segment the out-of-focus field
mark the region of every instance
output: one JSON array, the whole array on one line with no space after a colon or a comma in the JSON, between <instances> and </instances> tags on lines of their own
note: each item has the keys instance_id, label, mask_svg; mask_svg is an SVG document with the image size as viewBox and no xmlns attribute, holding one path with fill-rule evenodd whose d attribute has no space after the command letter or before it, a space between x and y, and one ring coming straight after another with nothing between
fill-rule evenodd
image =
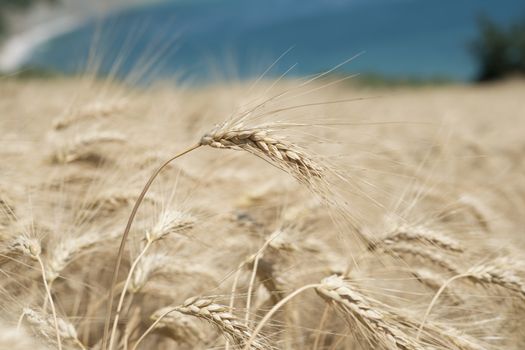
<instances>
[{"instance_id":1,"label":"out-of-focus field","mask_svg":"<svg viewBox=\"0 0 525 350\"><path fill-rule=\"evenodd\" d=\"M525 216L525 82L516 80L492 85L371 88L344 83L290 80L226 84L195 89L162 85L144 89L87 78L19 79L4 78L0 83L0 302L1 310L0 349L48 348L62 349L102 348L104 317L118 245L132 207L149 175L165 160L197 142L216 125L230 118L245 117L228 132L246 135L255 130L265 137L231 138L222 145L243 147L240 151L203 146L173 162L158 176L139 210L125 250L114 298L115 308L124 289L120 315L109 342L114 349L219 349L223 348L286 349L522 349L525 345ZM319 174L304 173L302 161L292 162L296 153L319 165ZM267 312L289 295L290 299L274 313ZM310 284L316 284L292 298L293 291ZM170 305L173 311L156 321ZM255 156L244 151L256 147Z\"/></svg>"}]
</instances>

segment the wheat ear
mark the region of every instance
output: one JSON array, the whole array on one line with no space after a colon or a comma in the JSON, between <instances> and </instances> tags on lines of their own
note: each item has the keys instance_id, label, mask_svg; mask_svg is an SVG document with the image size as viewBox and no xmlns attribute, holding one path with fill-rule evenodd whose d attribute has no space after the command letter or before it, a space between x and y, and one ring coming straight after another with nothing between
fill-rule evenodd
<instances>
[{"instance_id":1,"label":"wheat ear","mask_svg":"<svg viewBox=\"0 0 525 350\"><path fill-rule=\"evenodd\" d=\"M262 340L258 339L253 339L249 345L247 341L252 338L253 334L249 328L240 320L234 315L228 311L230 307L214 303L212 299L195 297L188 299L180 306L174 308L174 310L184 314L204 319L209 322L230 339L240 348L257 349L267 349Z\"/></svg>"},{"instance_id":2,"label":"wheat ear","mask_svg":"<svg viewBox=\"0 0 525 350\"><path fill-rule=\"evenodd\" d=\"M322 177L324 172L324 168L314 162L307 154L292 143L275 137L270 134L268 130L259 128L251 129L226 129L220 127L203 136L200 142L203 145L207 145L216 148L237 149L241 149L267 160L278 167L284 170L288 170L301 181L308 181L313 177Z\"/></svg>"},{"instance_id":3,"label":"wheat ear","mask_svg":"<svg viewBox=\"0 0 525 350\"><path fill-rule=\"evenodd\" d=\"M29 308L24 308L23 314L29 323L33 326L37 328L44 337L51 339L52 335L55 331L55 327L53 318L48 315L41 313ZM57 318L58 331L62 339L69 340L73 341L76 344L83 350L88 349L79 341L76 329L71 323L66 320L62 318Z\"/></svg>"},{"instance_id":4,"label":"wheat ear","mask_svg":"<svg viewBox=\"0 0 525 350\"><path fill-rule=\"evenodd\" d=\"M512 267L515 264L511 260L506 258L496 260L491 263L476 266L468 270L466 274L467 274L470 280L486 285L497 285L517 294L525 299L525 283L516 273Z\"/></svg>"},{"instance_id":5,"label":"wheat ear","mask_svg":"<svg viewBox=\"0 0 525 350\"><path fill-rule=\"evenodd\" d=\"M372 250L376 249L378 245L390 245L402 242L422 242L430 244L452 252L463 252L463 248L456 241L442 233L431 230L423 226L419 226L401 225L383 238L378 242L370 245L368 249Z\"/></svg>"},{"instance_id":6,"label":"wheat ear","mask_svg":"<svg viewBox=\"0 0 525 350\"><path fill-rule=\"evenodd\" d=\"M57 343L58 350L62 350L62 346L57 315L53 299L46 277L46 271L45 266L41 257L42 249L40 242L36 239L27 237L22 235L15 240L11 246L12 248L21 252L25 255L38 262L40 266L43 281L47 297L50 303L51 308L54 321L55 329L56 333Z\"/></svg>"},{"instance_id":7,"label":"wheat ear","mask_svg":"<svg viewBox=\"0 0 525 350\"><path fill-rule=\"evenodd\" d=\"M425 247L415 247L411 245L405 244L396 244L384 249L384 251L388 253L398 257L411 256L417 257L425 261L427 261L440 267L454 274L458 274L461 273L461 269L457 266L449 259L445 256L437 252L431 250Z\"/></svg>"},{"instance_id":8,"label":"wheat ear","mask_svg":"<svg viewBox=\"0 0 525 350\"><path fill-rule=\"evenodd\" d=\"M369 304L366 298L347 284L340 276L333 275L322 280L321 286L315 289L319 295L329 302L335 304L351 315L354 319L368 330L377 343L382 343L387 349L419 350L425 349L410 338L407 334L390 322L387 322L383 313L378 309Z\"/></svg>"}]
</instances>

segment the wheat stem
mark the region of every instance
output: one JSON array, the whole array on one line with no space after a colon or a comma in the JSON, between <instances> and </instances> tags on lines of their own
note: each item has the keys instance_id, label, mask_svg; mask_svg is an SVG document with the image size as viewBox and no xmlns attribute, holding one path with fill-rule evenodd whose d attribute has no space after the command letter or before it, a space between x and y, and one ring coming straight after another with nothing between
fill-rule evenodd
<instances>
[{"instance_id":1,"label":"wheat stem","mask_svg":"<svg viewBox=\"0 0 525 350\"><path fill-rule=\"evenodd\" d=\"M258 264L261 256L268 245L271 241L272 240L267 240L261 248L255 255L254 260L253 267L248 290L247 295L246 308L245 321L247 326L248 326L250 315L249 313L250 311L252 295L258 268Z\"/></svg>"},{"instance_id":2,"label":"wheat stem","mask_svg":"<svg viewBox=\"0 0 525 350\"><path fill-rule=\"evenodd\" d=\"M49 302L51 307L53 318L56 334L58 350L62 350L62 346L58 325L58 323L56 311L51 292L46 279L45 268L42 260L39 254L38 256L37 254L36 258L39 263L40 266L42 271L42 277L47 296L49 298Z\"/></svg>"},{"instance_id":3,"label":"wheat stem","mask_svg":"<svg viewBox=\"0 0 525 350\"><path fill-rule=\"evenodd\" d=\"M126 240L139 207L154 180L165 167L174 160L200 147L200 143L190 147L174 156L161 165L149 178L142 191L135 203L122 236L113 273L106 312L101 350L107 350L107 344L113 304L113 298L119 270L126 242Z\"/></svg>"},{"instance_id":4,"label":"wheat stem","mask_svg":"<svg viewBox=\"0 0 525 350\"><path fill-rule=\"evenodd\" d=\"M319 328L319 332L317 332L312 348L313 350L317 350L318 349L322 333L323 328L328 316L329 309L330 309L329 305L326 305L323 312L318 328Z\"/></svg>"},{"instance_id":5,"label":"wheat stem","mask_svg":"<svg viewBox=\"0 0 525 350\"><path fill-rule=\"evenodd\" d=\"M437 301L439 297L444 291L448 285L454 281L461 278L466 277L467 277L471 274L467 273L466 274L462 274L454 276L447 280L440 288L436 293L433 298L426 311L422 321L418 329L418 331L416 337L416 341L418 341L420 337L422 331L433 307Z\"/></svg>"},{"instance_id":6,"label":"wheat stem","mask_svg":"<svg viewBox=\"0 0 525 350\"><path fill-rule=\"evenodd\" d=\"M259 323L248 340L243 350L249 350L252 344L262 329L273 315L288 302L295 297L305 291L314 288L320 287L320 284L310 284L302 287L296 290L284 298L279 302L275 305L273 307L263 318Z\"/></svg>"},{"instance_id":7,"label":"wheat stem","mask_svg":"<svg viewBox=\"0 0 525 350\"><path fill-rule=\"evenodd\" d=\"M232 283L230 299L229 306L229 312L231 313L233 310L235 298L235 294L238 283L240 276L242 267L246 264L246 261L244 261L240 264L239 264L238 268L235 274L233 283ZM229 339L227 339L226 342L225 346L225 350L229 350L230 344Z\"/></svg>"},{"instance_id":8,"label":"wheat stem","mask_svg":"<svg viewBox=\"0 0 525 350\"><path fill-rule=\"evenodd\" d=\"M153 242L154 241L148 240L146 244L141 252L133 262L131 266L121 293L118 305L116 311L115 318L113 322L112 330L109 339L109 349L111 350L113 347L114 340L119 318L121 313L127 289L128 289L133 273L141 259L145 254Z\"/></svg>"},{"instance_id":9,"label":"wheat stem","mask_svg":"<svg viewBox=\"0 0 525 350\"><path fill-rule=\"evenodd\" d=\"M144 339L156 326L160 321L170 313L174 311L176 311L176 307L170 309L157 318L153 323L141 336L134 345L132 349L132 350L136 350L138 346Z\"/></svg>"}]
</instances>

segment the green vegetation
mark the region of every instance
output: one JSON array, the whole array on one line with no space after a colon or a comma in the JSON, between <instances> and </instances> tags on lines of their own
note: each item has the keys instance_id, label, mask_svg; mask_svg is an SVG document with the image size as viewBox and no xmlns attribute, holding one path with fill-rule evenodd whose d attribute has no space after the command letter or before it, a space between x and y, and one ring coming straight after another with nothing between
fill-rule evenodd
<instances>
[{"instance_id":1,"label":"green vegetation","mask_svg":"<svg viewBox=\"0 0 525 350\"><path fill-rule=\"evenodd\" d=\"M479 81L488 81L500 79L513 75L525 75L525 18L507 27L501 27L485 16L481 16L478 22L479 28L479 37L469 44L470 50L478 62L479 66L479 71L476 79Z\"/></svg>"}]
</instances>

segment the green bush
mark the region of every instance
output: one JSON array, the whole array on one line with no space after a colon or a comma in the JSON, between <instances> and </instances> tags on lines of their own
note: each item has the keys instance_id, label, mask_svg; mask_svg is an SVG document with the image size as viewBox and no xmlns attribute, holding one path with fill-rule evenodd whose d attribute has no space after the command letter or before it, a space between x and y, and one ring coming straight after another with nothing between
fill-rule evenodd
<instances>
[{"instance_id":1,"label":"green bush","mask_svg":"<svg viewBox=\"0 0 525 350\"><path fill-rule=\"evenodd\" d=\"M478 74L476 78L479 81L488 81L500 79L513 75L525 75L525 19L506 27L499 26L487 17L483 16L478 19L479 33L479 37L470 44L470 49L475 58L478 62L479 68Z\"/></svg>"}]
</instances>

